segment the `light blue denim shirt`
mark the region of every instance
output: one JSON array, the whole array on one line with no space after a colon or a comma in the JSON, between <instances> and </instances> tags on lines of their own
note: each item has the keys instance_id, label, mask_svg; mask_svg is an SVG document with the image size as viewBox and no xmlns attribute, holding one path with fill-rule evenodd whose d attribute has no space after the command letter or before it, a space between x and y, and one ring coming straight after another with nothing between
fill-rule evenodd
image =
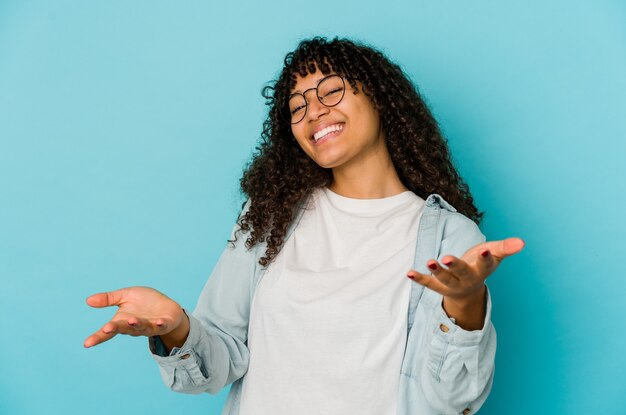
<instances>
[{"instance_id":1,"label":"light blue denim shirt","mask_svg":"<svg viewBox=\"0 0 626 415\"><path fill-rule=\"evenodd\" d=\"M217 263L200 296L196 309L190 317L190 332L184 345L167 355L158 338L150 338L150 348L158 365L165 384L174 391L194 394L206 392L216 395L223 387L232 384L222 415L238 415L243 379L248 367L249 351L246 345L251 304L255 290L266 269L257 263L265 250L265 244L259 244L248 250L245 246L245 236L240 235L234 246L227 246ZM481 330L467 331L456 325L443 311L441 295L414 282L411 289L408 312L407 341L401 369L398 396L398 415L461 414L473 414L482 406L490 391L493 379L496 344L496 334L490 320L491 302L488 293L485 323ZM459 213L438 194L427 197L417 235L414 269L424 273L431 273L425 266L429 259L452 255L460 257L472 246L485 241L485 237L474 222ZM285 240L290 236L302 216L301 212L288 230Z\"/></svg>"}]
</instances>

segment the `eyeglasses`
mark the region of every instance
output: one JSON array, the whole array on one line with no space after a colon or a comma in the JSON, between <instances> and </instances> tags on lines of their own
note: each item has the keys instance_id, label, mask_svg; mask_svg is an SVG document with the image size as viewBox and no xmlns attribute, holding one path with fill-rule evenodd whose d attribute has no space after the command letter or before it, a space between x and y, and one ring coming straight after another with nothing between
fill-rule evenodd
<instances>
[{"instance_id":1,"label":"eyeglasses","mask_svg":"<svg viewBox=\"0 0 626 415\"><path fill-rule=\"evenodd\" d=\"M335 74L331 74L321 79L315 88L310 88L300 93L294 93L290 95L288 103L288 113L285 115L286 121L290 121L291 124L296 124L303 120L307 112L309 103L306 99L305 95L308 91L315 90L318 99L320 103L327 107L332 107L338 105L345 95L345 82L342 76Z\"/></svg>"}]
</instances>

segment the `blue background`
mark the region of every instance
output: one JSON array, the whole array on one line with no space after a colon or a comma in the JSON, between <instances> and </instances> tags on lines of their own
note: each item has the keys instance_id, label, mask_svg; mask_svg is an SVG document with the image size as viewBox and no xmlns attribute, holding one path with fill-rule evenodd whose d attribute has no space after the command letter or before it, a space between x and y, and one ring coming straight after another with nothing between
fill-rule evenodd
<instances>
[{"instance_id":1,"label":"blue background","mask_svg":"<svg viewBox=\"0 0 626 415\"><path fill-rule=\"evenodd\" d=\"M89 294L130 285L152 285L191 309L225 242L242 201L237 182L255 144L266 110L259 90L281 70L283 56L302 38L318 34L348 36L372 43L400 63L424 94L450 143L457 164L487 216L482 228L491 240L518 234L528 242L524 252L511 259L490 279L499 344L495 384L482 414L626 414L623 256L626 246L624 153L626 148L626 4L622 1L403 1L365 2L203 1L0 1L0 322L3 351L0 355L0 414L86 413L95 414L218 413L227 394L190 396L170 392L163 386L144 339L124 337L86 351L81 342L112 315L112 310L91 310L83 301Z\"/></svg>"}]
</instances>

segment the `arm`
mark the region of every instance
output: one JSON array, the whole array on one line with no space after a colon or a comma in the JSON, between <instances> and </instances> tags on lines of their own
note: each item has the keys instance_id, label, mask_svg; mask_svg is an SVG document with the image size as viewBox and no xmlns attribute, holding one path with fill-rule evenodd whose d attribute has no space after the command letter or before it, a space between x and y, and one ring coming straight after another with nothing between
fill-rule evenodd
<instances>
[{"instance_id":1,"label":"arm","mask_svg":"<svg viewBox=\"0 0 626 415\"><path fill-rule=\"evenodd\" d=\"M154 357L159 366L165 384L173 390L184 393L219 392L222 388L243 376L248 369L249 351L247 347L247 337L253 279L257 271L258 259L255 253L259 246L249 250L245 247L245 235L240 234L234 247L227 246L217 263L200 296L195 310L189 317L189 334L183 345L167 353L167 340L161 344L160 339L151 339L150 346Z\"/></svg>"},{"instance_id":2,"label":"arm","mask_svg":"<svg viewBox=\"0 0 626 415\"><path fill-rule=\"evenodd\" d=\"M167 386L174 390L188 393L217 392L226 385L240 378L247 371L249 353L246 345L249 312L253 278L257 270L257 252L264 247L257 246L252 250L245 249L245 235L240 235L234 246L227 246L206 284L193 315L188 315L179 304L157 290L147 287L131 287L93 295L87 299L88 305L99 308L117 305L118 309L112 319L85 340L84 346L88 348L109 340L119 334L150 337L150 348L160 368L163 379Z\"/></svg>"},{"instance_id":3,"label":"arm","mask_svg":"<svg viewBox=\"0 0 626 415\"><path fill-rule=\"evenodd\" d=\"M421 383L424 395L431 407L442 413L461 414L467 407L473 413L480 408L490 392L493 376L496 342L495 331L490 321L491 301L484 280L497 266L491 259L479 255L489 247L493 251L493 242L485 242L484 236L472 221L460 214L444 212L445 217L438 258L447 268L442 267L437 260L432 259L426 262L433 275L423 274L413 270L409 272L409 277L426 287L420 306L424 315L424 346L429 349L421 367Z\"/></svg>"}]
</instances>

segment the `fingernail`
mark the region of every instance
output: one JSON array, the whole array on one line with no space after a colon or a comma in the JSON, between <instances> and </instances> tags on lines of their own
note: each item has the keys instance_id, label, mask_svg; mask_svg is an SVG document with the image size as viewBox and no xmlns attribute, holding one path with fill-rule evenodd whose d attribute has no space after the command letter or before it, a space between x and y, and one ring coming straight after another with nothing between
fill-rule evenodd
<instances>
[{"instance_id":1,"label":"fingernail","mask_svg":"<svg viewBox=\"0 0 626 415\"><path fill-rule=\"evenodd\" d=\"M430 265L429 263L428 268L432 270L436 270L437 269L437 265L434 263L431 264Z\"/></svg>"},{"instance_id":2,"label":"fingernail","mask_svg":"<svg viewBox=\"0 0 626 415\"><path fill-rule=\"evenodd\" d=\"M451 260L445 260L447 261L442 261L442 262L445 266L449 266L452 265L453 261Z\"/></svg>"},{"instance_id":3,"label":"fingernail","mask_svg":"<svg viewBox=\"0 0 626 415\"><path fill-rule=\"evenodd\" d=\"M481 255L483 258L487 258L489 255L489 250L486 250L482 252Z\"/></svg>"}]
</instances>

